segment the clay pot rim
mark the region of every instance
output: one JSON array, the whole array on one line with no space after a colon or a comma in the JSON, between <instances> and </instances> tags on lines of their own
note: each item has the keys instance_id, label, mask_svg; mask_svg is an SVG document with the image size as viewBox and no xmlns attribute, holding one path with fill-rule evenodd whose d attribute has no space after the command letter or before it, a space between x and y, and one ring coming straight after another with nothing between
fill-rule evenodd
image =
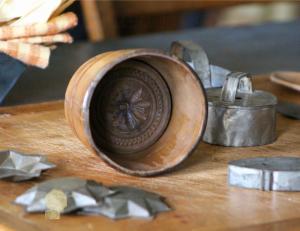
<instances>
[{"instance_id":1,"label":"clay pot rim","mask_svg":"<svg viewBox=\"0 0 300 231\"><path fill-rule=\"evenodd\" d=\"M110 166L122 172L130 175L141 176L153 176L169 172L180 165L183 161L187 159L196 148L200 142L204 134L207 122L208 110L207 97L202 83L200 79L197 75L192 68L174 56L170 56L161 50L157 49L149 49L142 48L138 49L126 49L106 52L110 54L116 53L122 51L127 53L127 54L118 59L116 59L105 65L105 66L97 75L93 83L88 88L85 94L82 106L84 130L87 136L87 139L97 155ZM191 72L194 78L203 92L203 99L205 103L203 126L201 133L195 141L192 147L189 152L176 162L168 166L164 166L153 170L134 170L125 167L119 164L112 159L103 151L101 147L98 147L94 141L91 133L90 124L90 120L89 107L94 91L101 80L111 68L129 59L141 57L142 56L146 56L163 58L172 61L170 62L175 62L184 68ZM96 62L98 56L101 57L101 54L95 57L94 57Z\"/></svg>"}]
</instances>

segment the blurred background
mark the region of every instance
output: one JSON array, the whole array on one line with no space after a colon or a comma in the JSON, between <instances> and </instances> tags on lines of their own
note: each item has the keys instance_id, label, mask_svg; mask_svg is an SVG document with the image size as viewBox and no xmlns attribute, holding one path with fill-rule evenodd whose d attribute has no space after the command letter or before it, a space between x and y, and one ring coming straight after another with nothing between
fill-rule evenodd
<instances>
[{"instance_id":1,"label":"blurred background","mask_svg":"<svg viewBox=\"0 0 300 231\"><path fill-rule=\"evenodd\" d=\"M162 0L158 1L144 0L83 0L74 2L66 11L74 11L79 16L80 20L79 26L71 32L77 42L79 40L100 41L114 38L170 31L185 30L183 29L228 26L236 26L257 25L269 22L287 22L295 20L300 17L300 1L276 1L272 0L258 1L249 1L245 0L233 1L228 0L218 1L214 0L174 1Z\"/></svg>"},{"instance_id":2,"label":"blurred background","mask_svg":"<svg viewBox=\"0 0 300 231\"><path fill-rule=\"evenodd\" d=\"M155 48L167 51L171 43L176 40L191 40L201 45L207 53L210 63L221 66L230 70L235 70L252 73L253 75L272 72L278 70L289 70L300 71L299 59L300 55L300 1L260 0L224 0L220 1L214 0L155 0L77 0L67 8L64 12L72 11L76 13L79 19L79 25L70 31L75 40L73 44L59 45L52 51L49 65L45 70L29 66L7 96L1 105L14 105L22 103L29 103L63 99L67 85L74 72L85 62L92 57L107 51L132 48ZM74 0L66 0L71 4Z\"/></svg>"}]
</instances>

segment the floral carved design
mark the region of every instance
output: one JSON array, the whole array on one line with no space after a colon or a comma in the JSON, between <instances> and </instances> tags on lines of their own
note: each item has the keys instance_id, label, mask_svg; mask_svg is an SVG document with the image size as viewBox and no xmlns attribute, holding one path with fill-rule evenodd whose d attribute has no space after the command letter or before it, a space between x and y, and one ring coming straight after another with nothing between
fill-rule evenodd
<instances>
[{"instance_id":1,"label":"floral carved design","mask_svg":"<svg viewBox=\"0 0 300 231\"><path fill-rule=\"evenodd\" d=\"M98 94L95 94L97 109L94 119L95 127L99 130L98 134L105 141L105 145L107 149L114 153L132 153L140 151L148 147L155 142L161 136L167 125L170 117L171 109L171 99L168 87L160 75L149 66L141 62L133 61L107 74L106 78L102 81L98 87Z\"/></svg>"},{"instance_id":2,"label":"floral carved design","mask_svg":"<svg viewBox=\"0 0 300 231\"><path fill-rule=\"evenodd\" d=\"M150 102L143 100L142 95L142 88L139 88L139 89L133 92L133 94L128 96L128 95L129 94L123 93L121 97L117 102L115 106L114 117L113 122L113 126L118 128L122 130L132 130L138 128L142 121L143 121L147 120L147 116L146 109L151 106Z\"/></svg>"}]
</instances>

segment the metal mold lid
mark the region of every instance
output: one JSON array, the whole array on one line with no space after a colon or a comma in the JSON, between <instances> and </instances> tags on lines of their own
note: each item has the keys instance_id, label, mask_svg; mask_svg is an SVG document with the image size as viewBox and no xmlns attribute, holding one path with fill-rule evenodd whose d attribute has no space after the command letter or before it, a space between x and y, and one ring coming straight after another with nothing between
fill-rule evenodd
<instances>
[{"instance_id":1,"label":"metal mold lid","mask_svg":"<svg viewBox=\"0 0 300 231\"><path fill-rule=\"evenodd\" d=\"M102 146L108 150L119 153L133 153L141 151L149 147L158 140L165 130L170 119L171 109L171 96L168 87L160 73L152 67L144 62L134 60L130 60L121 64L110 70L97 87L95 91L91 105L91 112L98 116L93 116L91 122L94 128L98 132L93 134L99 141L102 140Z\"/></svg>"},{"instance_id":2,"label":"metal mold lid","mask_svg":"<svg viewBox=\"0 0 300 231\"><path fill-rule=\"evenodd\" d=\"M234 186L245 188L250 188L262 190L267 191L300 191L300 158L294 157L260 157L256 158L241 159L229 162L228 167L228 181L229 185Z\"/></svg>"},{"instance_id":3,"label":"metal mold lid","mask_svg":"<svg viewBox=\"0 0 300 231\"><path fill-rule=\"evenodd\" d=\"M256 109L262 107L272 107L277 104L277 100L275 96L270 93L263 91L258 90L254 90L252 86L251 76L249 74L240 72L232 72L227 75L227 78L224 84L223 88L211 88L206 90L207 94L208 101L208 105L218 107L233 108Z\"/></svg>"}]
</instances>

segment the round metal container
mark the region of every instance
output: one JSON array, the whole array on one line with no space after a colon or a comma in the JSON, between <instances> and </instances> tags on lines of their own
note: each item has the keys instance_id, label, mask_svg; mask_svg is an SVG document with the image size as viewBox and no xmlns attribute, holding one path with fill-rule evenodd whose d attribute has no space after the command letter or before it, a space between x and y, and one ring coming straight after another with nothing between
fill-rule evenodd
<instances>
[{"instance_id":1,"label":"round metal container","mask_svg":"<svg viewBox=\"0 0 300 231\"><path fill-rule=\"evenodd\" d=\"M144 176L155 175L172 169L184 160L192 151L202 137L207 119L207 104L205 95L202 85L195 73L182 62L159 51L143 49L123 50L108 52L97 56L89 60L78 69L70 81L66 94L65 103L65 109L66 117L74 132L85 145L91 149L106 162L115 168L129 174Z\"/></svg>"},{"instance_id":2,"label":"round metal container","mask_svg":"<svg viewBox=\"0 0 300 231\"><path fill-rule=\"evenodd\" d=\"M236 160L229 162L228 167L228 181L229 185L234 186L245 188L250 188L262 190L267 191L300 191L300 158L296 157L258 157L256 158L251 158Z\"/></svg>"},{"instance_id":3,"label":"round metal container","mask_svg":"<svg viewBox=\"0 0 300 231\"><path fill-rule=\"evenodd\" d=\"M252 84L250 76L244 73L235 72L228 75L223 87L224 88L216 88L206 89L208 101L208 119L206 129L203 140L208 143L226 146L255 146L268 144L273 142L276 138L276 114L275 107L277 103L276 97L267 92L252 89Z\"/></svg>"}]
</instances>

